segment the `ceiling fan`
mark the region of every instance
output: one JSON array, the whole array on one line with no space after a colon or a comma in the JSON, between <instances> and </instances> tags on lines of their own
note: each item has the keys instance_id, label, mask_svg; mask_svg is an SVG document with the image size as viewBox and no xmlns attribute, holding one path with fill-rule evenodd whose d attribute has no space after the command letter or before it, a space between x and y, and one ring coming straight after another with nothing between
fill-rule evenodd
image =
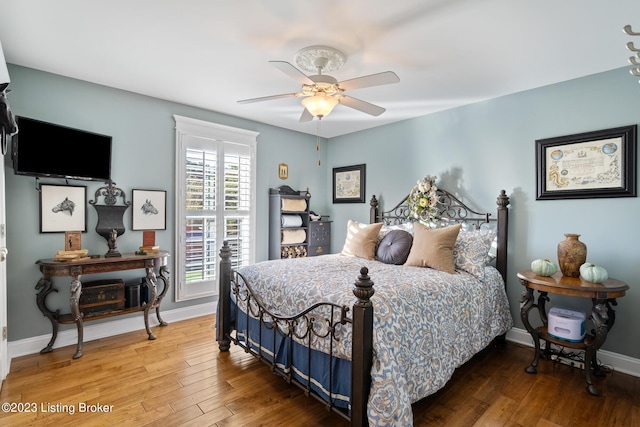
<instances>
[{"instance_id":1,"label":"ceiling fan","mask_svg":"<svg viewBox=\"0 0 640 427\"><path fill-rule=\"evenodd\" d=\"M302 98L304 109L300 118L301 122L311 121L315 117L322 118L329 114L338 103L373 116L378 116L387 110L381 107L344 94L344 92L352 90L400 82L398 77L394 72L388 71L356 78L339 82L333 77L322 73L336 71L344 64L345 58L344 54L337 50L326 46L312 46L303 49L297 53L294 59L297 65L305 71L317 73L313 75L308 75L287 61L269 61L269 63L295 80L302 85L301 90L298 92L241 100L237 102L243 104L293 97Z\"/></svg>"}]
</instances>

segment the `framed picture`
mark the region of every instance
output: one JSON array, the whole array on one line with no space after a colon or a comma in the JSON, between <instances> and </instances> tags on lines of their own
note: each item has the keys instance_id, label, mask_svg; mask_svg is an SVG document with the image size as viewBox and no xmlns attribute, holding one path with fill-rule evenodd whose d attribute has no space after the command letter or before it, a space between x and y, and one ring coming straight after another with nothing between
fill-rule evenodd
<instances>
[{"instance_id":1,"label":"framed picture","mask_svg":"<svg viewBox=\"0 0 640 427\"><path fill-rule=\"evenodd\" d=\"M74 251L82 249L81 244L81 231L65 231L65 251Z\"/></svg>"},{"instance_id":2,"label":"framed picture","mask_svg":"<svg viewBox=\"0 0 640 427\"><path fill-rule=\"evenodd\" d=\"M591 198L616 197L636 197L637 169L636 171L637 125L615 128L540 140L536 140L536 162L537 200Z\"/></svg>"},{"instance_id":3,"label":"framed picture","mask_svg":"<svg viewBox=\"0 0 640 427\"><path fill-rule=\"evenodd\" d=\"M87 192L87 186L76 186L45 184L40 184L39 190L40 196L40 233L62 232L73 231L86 232L86 220L87 212L86 208Z\"/></svg>"},{"instance_id":4,"label":"framed picture","mask_svg":"<svg viewBox=\"0 0 640 427\"><path fill-rule=\"evenodd\" d=\"M280 163L279 166L279 178L284 180L288 178L288 165L284 163Z\"/></svg>"},{"instance_id":5,"label":"framed picture","mask_svg":"<svg viewBox=\"0 0 640 427\"><path fill-rule=\"evenodd\" d=\"M333 168L333 203L365 203L366 164L360 164L358 165Z\"/></svg>"},{"instance_id":6,"label":"framed picture","mask_svg":"<svg viewBox=\"0 0 640 427\"><path fill-rule=\"evenodd\" d=\"M162 230L166 229L166 191L158 190L148 190L134 189L132 195L132 230Z\"/></svg>"}]
</instances>

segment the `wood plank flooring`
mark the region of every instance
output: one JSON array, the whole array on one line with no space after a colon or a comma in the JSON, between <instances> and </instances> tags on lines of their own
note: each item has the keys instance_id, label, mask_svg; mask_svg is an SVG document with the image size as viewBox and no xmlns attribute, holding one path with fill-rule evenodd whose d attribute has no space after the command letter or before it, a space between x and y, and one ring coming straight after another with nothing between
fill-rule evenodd
<instances>
[{"instance_id":1,"label":"wood plank flooring","mask_svg":"<svg viewBox=\"0 0 640 427\"><path fill-rule=\"evenodd\" d=\"M214 316L207 316L153 328L158 340L149 341L144 330L84 343L84 357L73 361L75 346L56 349L53 353L24 356L13 360L11 370L0 392L0 403L17 402L37 405L34 413L0 413L1 426L154 426L348 426L342 418L325 410L321 403L305 396L300 389L274 376L267 366L233 346L231 353L220 353L215 342ZM532 349L507 342L501 347L483 352L459 369L444 389L413 405L416 426L506 426L567 427L587 426L640 427L640 379L616 372L595 380L602 396L591 396L586 392L583 371L541 360L538 374L532 375L524 372L532 357ZM83 404L103 406L82 408Z\"/></svg>"}]
</instances>

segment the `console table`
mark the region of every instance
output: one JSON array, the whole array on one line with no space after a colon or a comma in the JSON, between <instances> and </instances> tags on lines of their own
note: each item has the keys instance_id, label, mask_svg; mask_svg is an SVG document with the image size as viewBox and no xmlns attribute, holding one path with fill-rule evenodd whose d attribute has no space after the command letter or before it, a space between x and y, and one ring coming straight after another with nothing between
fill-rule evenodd
<instances>
[{"instance_id":1,"label":"console table","mask_svg":"<svg viewBox=\"0 0 640 427\"><path fill-rule=\"evenodd\" d=\"M588 392L598 397L599 393L592 381L592 366L594 372L598 372L596 353L606 340L608 331L612 328L615 321L615 312L612 307L617 305L616 299L624 296L629 287L625 282L611 278L600 284L588 282L579 277L575 278L564 276L560 272L548 277L539 276L531 271L521 271L517 275L520 282L525 288L520 299L521 305L521 318L527 330L532 336L535 347L535 354L530 366L525 369L527 373L536 373L540 354L540 340L546 341L545 354L550 354L550 343L569 348L585 350L585 358L584 367ZM573 342L552 337L548 331L548 320L545 305L549 299L548 294L555 294L592 299L592 308L589 319L594 323L594 329L591 334L586 334L583 342ZM533 308L537 308L543 327L534 328L529 321L529 313ZM537 303L534 294L536 289L539 293Z\"/></svg>"},{"instance_id":2,"label":"console table","mask_svg":"<svg viewBox=\"0 0 640 427\"><path fill-rule=\"evenodd\" d=\"M53 331L51 339L48 344L40 353L47 353L53 351L53 345L57 337L59 323L68 324L73 323L77 324L78 337L77 350L73 357L75 359L82 357L83 339L83 317L79 308L79 302L82 291L82 284L80 280L82 275L117 272L127 270L142 269L146 270L145 282L149 290L149 302L145 305L91 316L90 320L120 315L135 312L144 311L144 320L146 331L150 340L156 339L149 326L148 316L151 309L155 308L160 326L166 326L160 315L160 305L169 287L169 271L167 267L168 252L161 252L157 254L138 255L134 254L124 254L119 257L92 257L87 260L62 262L51 259L39 260L35 263L39 266L42 276L35 287L38 292L36 299L38 307L43 314L51 321ZM47 308L46 302L47 294L58 291L50 280L55 277L71 277L70 292L70 313L61 314L60 310L52 311ZM163 284L162 290L158 294L157 283L159 279Z\"/></svg>"}]
</instances>

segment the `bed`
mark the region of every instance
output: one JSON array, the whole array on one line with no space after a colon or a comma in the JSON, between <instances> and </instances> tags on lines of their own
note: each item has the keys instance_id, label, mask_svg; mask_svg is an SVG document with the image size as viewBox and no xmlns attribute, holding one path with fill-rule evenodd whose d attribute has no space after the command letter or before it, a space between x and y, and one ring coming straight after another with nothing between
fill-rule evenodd
<instances>
[{"instance_id":1,"label":"bed","mask_svg":"<svg viewBox=\"0 0 640 427\"><path fill-rule=\"evenodd\" d=\"M411 221L406 199L388 211L381 210L375 195L371 199L369 225L349 221L346 241L341 253L307 258L266 261L234 270L231 266L231 247L225 242L220 252L219 284L220 290L217 314L217 338L220 351L229 351L231 343L239 345L270 366L275 374L298 386L355 425L413 425L411 404L443 388L456 368L505 334L513 326L506 293L508 198L503 190L498 197L496 214L476 212L447 191L437 189L437 214L426 227L421 222Z\"/></svg>"}]
</instances>

